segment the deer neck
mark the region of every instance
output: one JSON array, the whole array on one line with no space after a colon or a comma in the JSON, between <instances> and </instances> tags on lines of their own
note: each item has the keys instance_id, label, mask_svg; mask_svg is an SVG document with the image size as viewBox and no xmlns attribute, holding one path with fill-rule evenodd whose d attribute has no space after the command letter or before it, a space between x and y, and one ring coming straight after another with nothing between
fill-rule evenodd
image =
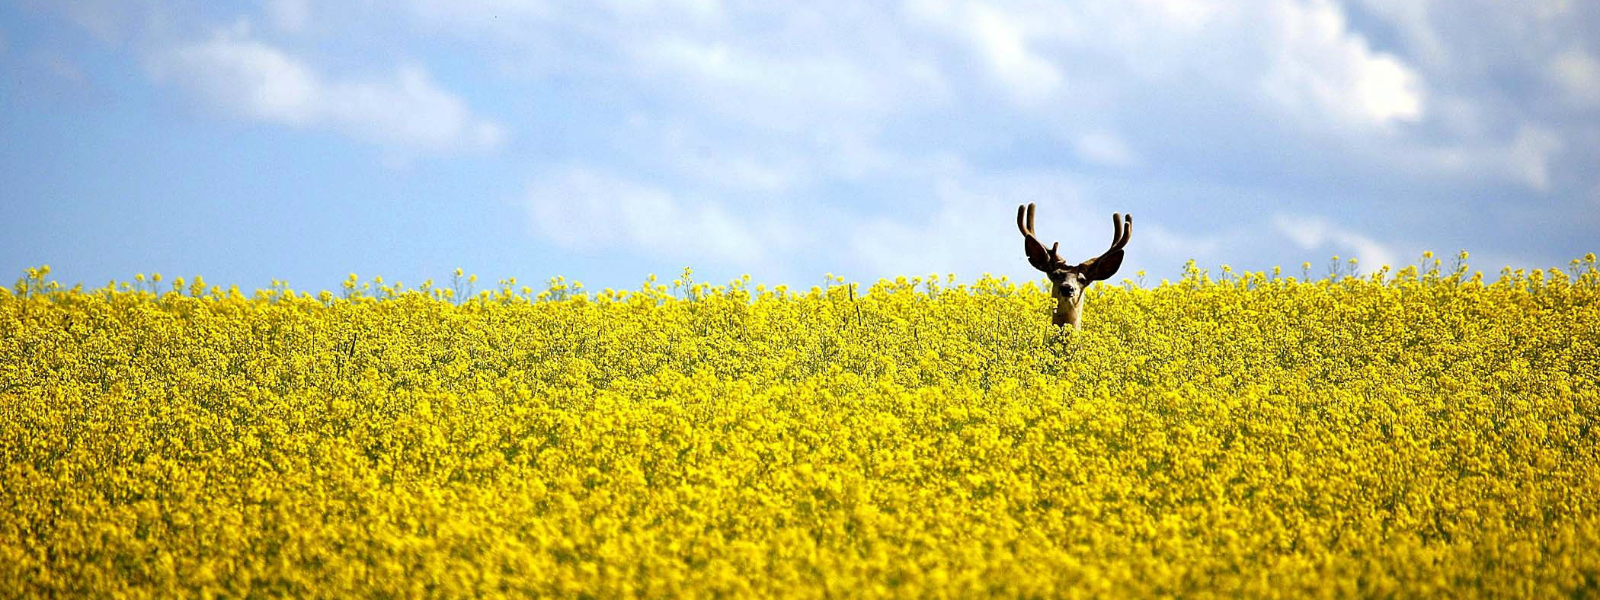
<instances>
[{"instance_id":1,"label":"deer neck","mask_svg":"<svg viewBox=\"0 0 1600 600\"><path fill-rule=\"evenodd\" d=\"M1069 325L1076 330L1081 328L1081 315L1085 294L1080 293L1071 298L1060 297L1059 290L1051 289L1057 300L1057 304L1053 312L1053 324L1058 325Z\"/></svg>"}]
</instances>

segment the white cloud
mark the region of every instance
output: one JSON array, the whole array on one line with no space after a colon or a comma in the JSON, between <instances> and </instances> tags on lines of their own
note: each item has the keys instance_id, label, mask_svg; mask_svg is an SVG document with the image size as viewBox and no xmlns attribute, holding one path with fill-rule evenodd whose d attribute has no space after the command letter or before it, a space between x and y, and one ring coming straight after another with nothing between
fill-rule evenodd
<instances>
[{"instance_id":1,"label":"white cloud","mask_svg":"<svg viewBox=\"0 0 1600 600\"><path fill-rule=\"evenodd\" d=\"M1518 183L1540 192L1552 190L1553 166L1567 145L1560 136L1546 127L1530 124L1522 126L1507 140L1474 141L1436 146L1419 145L1400 148L1384 147L1380 139L1367 152L1386 158L1392 165L1406 169L1442 174L1448 177L1466 181L1488 178Z\"/></svg>"},{"instance_id":2,"label":"white cloud","mask_svg":"<svg viewBox=\"0 0 1600 600\"><path fill-rule=\"evenodd\" d=\"M1267 95L1292 111L1305 107L1313 107L1320 113L1339 117L1343 122L1366 125L1379 125L1395 121L1417 121L1423 114L1423 99L1419 75L1397 57L1372 51L1365 38L1351 31L1341 8L1330 0L1315 0L1305 3L1275 3L1270 5L1265 49L1275 55L1261 82L1262 88Z\"/></svg>"},{"instance_id":3,"label":"white cloud","mask_svg":"<svg viewBox=\"0 0 1600 600\"><path fill-rule=\"evenodd\" d=\"M737 43L749 38L731 27L721 0L595 0L591 2L545 2L522 0L399 0L395 2L367 3L370 16L381 19L392 14L406 19L405 27L463 44L463 49L487 51L480 57L495 69L519 77L564 77L577 81L605 79L615 83L650 74L636 67L643 49L665 38L686 37L700 41Z\"/></svg>"},{"instance_id":4,"label":"white cloud","mask_svg":"<svg viewBox=\"0 0 1600 600\"><path fill-rule=\"evenodd\" d=\"M1191 259L1204 264L1220 259L1226 236L1218 233L1198 234L1180 232L1147 218L1144 222L1136 222L1139 235L1140 251L1160 259L1159 261L1143 260L1143 264L1154 264L1164 266L1176 265Z\"/></svg>"},{"instance_id":5,"label":"white cloud","mask_svg":"<svg viewBox=\"0 0 1600 600\"><path fill-rule=\"evenodd\" d=\"M1437 6L1436 0L1358 0L1361 9L1378 16L1394 29L1396 34L1405 45L1409 55L1424 65L1437 66L1448 63L1450 55L1447 45L1430 21L1431 6Z\"/></svg>"},{"instance_id":6,"label":"white cloud","mask_svg":"<svg viewBox=\"0 0 1600 600\"><path fill-rule=\"evenodd\" d=\"M756 155L750 152L727 152L708 145L691 144L685 137L668 135L664 140L667 164L676 171L704 185L717 187L736 192L750 192L763 193L788 191L806 181L814 172L814 168L806 159L790 156Z\"/></svg>"},{"instance_id":7,"label":"white cloud","mask_svg":"<svg viewBox=\"0 0 1600 600\"><path fill-rule=\"evenodd\" d=\"M792 162L765 162L749 156L734 156L718 154L681 155L679 167L705 182L735 189L769 192L787 190L797 185L803 176L803 166Z\"/></svg>"},{"instance_id":8,"label":"white cloud","mask_svg":"<svg viewBox=\"0 0 1600 600\"><path fill-rule=\"evenodd\" d=\"M309 0L265 0L264 9L271 22L279 29L291 32L299 32L305 28L310 18L310 11Z\"/></svg>"},{"instance_id":9,"label":"white cloud","mask_svg":"<svg viewBox=\"0 0 1600 600\"><path fill-rule=\"evenodd\" d=\"M423 67L403 66L387 77L360 79L329 79L276 47L248 38L248 27L239 27L230 32L222 32L205 41L180 45L158 54L150 63L156 78L185 88L213 107L241 117L300 128L328 127L354 138L401 149L440 152L492 147L504 140L504 130L499 124L473 114L461 98L439 87Z\"/></svg>"},{"instance_id":10,"label":"white cloud","mask_svg":"<svg viewBox=\"0 0 1600 600\"><path fill-rule=\"evenodd\" d=\"M1375 270L1383 265L1395 266L1396 253L1389 246L1366 235L1343 227L1324 217L1281 213L1271 217L1274 230L1303 250L1330 250L1343 254L1347 258L1355 256L1367 270Z\"/></svg>"},{"instance_id":11,"label":"white cloud","mask_svg":"<svg viewBox=\"0 0 1600 600\"><path fill-rule=\"evenodd\" d=\"M602 0L599 4L616 13L635 15L647 15L665 12L685 13L701 19L712 19L722 15L723 5L719 0Z\"/></svg>"},{"instance_id":12,"label":"white cloud","mask_svg":"<svg viewBox=\"0 0 1600 600\"><path fill-rule=\"evenodd\" d=\"M1032 42L1042 24L1051 22L1028 19L1038 15L1022 15L998 6L975 2L952 3L941 0L912 0L906 4L907 12L914 20L934 27L955 36L984 61L994 79L1008 91L1014 101L1024 105L1037 105L1057 95L1065 85L1065 76L1057 65L1033 49Z\"/></svg>"},{"instance_id":13,"label":"white cloud","mask_svg":"<svg viewBox=\"0 0 1600 600\"><path fill-rule=\"evenodd\" d=\"M971 35L975 45L988 62L997 77L1022 101L1032 103L1043 101L1057 93L1064 86L1064 78L1057 66L1030 49L1026 30L1020 23L1014 22L1005 13L980 5L973 5L971 15Z\"/></svg>"},{"instance_id":14,"label":"white cloud","mask_svg":"<svg viewBox=\"0 0 1600 600\"><path fill-rule=\"evenodd\" d=\"M643 114L630 115L624 138L630 140L629 158L649 165L649 170L670 172L678 184L750 199L789 197L810 191L818 184L859 182L871 177L902 176L915 169L903 157L880 144L869 127L854 131L839 127L819 128L798 139L787 132L753 132L744 127L745 136L731 136L715 129L653 119Z\"/></svg>"},{"instance_id":15,"label":"white cloud","mask_svg":"<svg viewBox=\"0 0 1600 600\"><path fill-rule=\"evenodd\" d=\"M465 27L480 31L491 31L510 36L525 35L531 31L530 27L537 24L573 20L598 13L612 19L653 21L662 25L663 20L684 19L699 23L715 23L722 19L725 6L718 0L602 0L586 3L551 3L522 0L407 0L403 4L426 23Z\"/></svg>"},{"instance_id":16,"label":"white cloud","mask_svg":"<svg viewBox=\"0 0 1600 600\"><path fill-rule=\"evenodd\" d=\"M1533 188L1540 191L1548 191L1552 184L1551 170L1554 159L1565 147L1563 140L1553 132L1540 127L1525 126L1519 130L1507 151L1507 165L1513 174Z\"/></svg>"},{"instance_id":17,"label":"white cloud","mask_svg":"<svg viewBox=\"0 0 1600 600\"><path fill-rule=\"evenodd\" d=\"M1554 57L1548 67L1548 75L1563 93L1568 102L1577 107L1593 107L1600 106L1600 61L1579 50L1569 50Z\"/></svg>"},{"instance_id":18,"label":"white cloud","mask_svg":"<svg viewBox=\"0 0 1600 600\"><path fill-rule=\"evenodd\" d=\"M957 40L987 65L987 74L1000 82L1019 105L1059 111L1054 100L1101 96L1114 107L1118 95L1133 92L1140 82L1190 91L1197 77L1222 89L1255 89L1269 106L1325 127L1366 126L1419 120L1425 112L1422 76L1398 56L1374 51L1363 36L1351 28L1341 6L1332 0L1261 1L1242 4L1201 0L1092 1L1060 5L1010 1L908 0L905 9L913 24L925 25Z\"/></svg>"},{"instance_id":19,"label":"white cloud","mask_svg":"<svg viewBox=\"0 0 1600 600\"><path fill-rule=\"evenodd\" d=\"M720 42L669 38L634 47L635 58L651 78L665 78L663 89L686 94L699 103L765 128L802 130L822 120L844 118L862 114L881 114L892 109L887 81L877 78L848 57L825 55L773 56L749 48Z\"/></svg>"},{"instance_id":20,"label":"white cloud","mask_svg":"<svg viewBox=\"0 0 1600 600\"><path fill-rule=\"evenodd\" d=\"M1140 161L1124 139L1115 134L1107 132L1091 132L1079 136L1074 145L1074 151L1080 159L1093 164L1112 167L1127 167L1135 165Z\"/></svg>"},{"instance_id":21,"label":"white cloud","mask_svg":"<svg viewBox=\"0 0 1600 600\"><path fill-rule=\"evenodd\" d=\"M682 32L646 40L629 40L624 48L638 77L663 97L694 107L696 113L708 112L766 130L808 137L822 130L867 129L900 110L938 101L946 85L936 70L908 58L859 56L867 50L854 48L764 47L761 43L742 40L707 39Z\"/></svg>"},{"instance_id":22,"label":"white cloud","mask_svg":"<svg viewBox=\"0 0 1600 600\"><path fill-rule=\"evenodd\" d=\"M950 169L962 172L945 176L936 186L934 196L937 205L929 210L863 218L853 223L848 255L861 264L868 280L886 276L954 273L966 279L986 272L1025 281L1040 276L1026 262L1014 217L1017 204L1039 203L1035 229L1046 244L1061 240L1064 253L1083 253L1086 259L1103 250L1089 248L1103 239L1109 240L1109 230L1093 236L1087 223L1070 220L1069 216L1086 214L1078 184L1057 175L1029 175L990 177L972 176L963 165L952 165Z\"/></svg>"},{"instance_id":23,"label":"white cloud","mask_svg":"<svg viewBox=\"0 0 1600 600\"><path fill-rule=\"evenodd\" d=\"M580 166L568 166L532 182L524 197L532 230L541 237L561 247L592 252L601 251L631 255L643 253L687 259L711 260L725 264L754 265L769 259L768 253L792 247L797 237L778 219L748 217L713 202L691 202L665 189L632 181L612 174Z\"/></svg>"}]
</instances>

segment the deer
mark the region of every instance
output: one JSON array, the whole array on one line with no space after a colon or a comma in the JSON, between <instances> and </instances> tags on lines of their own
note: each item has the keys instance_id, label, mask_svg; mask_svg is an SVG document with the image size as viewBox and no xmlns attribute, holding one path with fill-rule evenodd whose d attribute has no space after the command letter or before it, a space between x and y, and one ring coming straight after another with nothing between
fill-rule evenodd
<instances>
[{"instance_id":1,"label":"deer","mask_svg":"<svg viewBox=\"0 0 1600 600\"><path fill-rule=\"evenodd\" d=\"M1055 243L1048 249L1039 241L1034 230L1035 205L1031 202L1025 206L1019 205L1017 213L1017 225L1024 238L1024 247L1028 261L1035 268L1045 273L1051 284L1051 296L1057 300L1052 316L1052 324L1059 326L1070 326L1075 330L1082 329L1082 314L1085 290L1094 282L1108 279L1117 272L1124 258L1123 248L1131 237L1132 215L1113 214L1114 235L1110 248L1100 255L1072 266L1058 254L1059 242Z\"/></svg>"}]
</instances>

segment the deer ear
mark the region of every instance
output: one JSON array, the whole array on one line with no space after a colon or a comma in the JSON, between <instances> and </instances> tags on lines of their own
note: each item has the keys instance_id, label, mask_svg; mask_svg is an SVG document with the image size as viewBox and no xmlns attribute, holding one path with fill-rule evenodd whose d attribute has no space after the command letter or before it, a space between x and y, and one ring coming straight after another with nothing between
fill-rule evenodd
<instances>
[{"instance_id":1,"label":"deer ear","mask_svg":"<svg viewBox=\"0 0 1600 600\"><path fill-rule=\"evenodd\" d=\"M1088 278L1092 281L1100 281L1108 279L1114 275L1119 269L1124 257L1124 250L1118 249L1090 261L1082 266Z\"/></svg>"}]
</instances>

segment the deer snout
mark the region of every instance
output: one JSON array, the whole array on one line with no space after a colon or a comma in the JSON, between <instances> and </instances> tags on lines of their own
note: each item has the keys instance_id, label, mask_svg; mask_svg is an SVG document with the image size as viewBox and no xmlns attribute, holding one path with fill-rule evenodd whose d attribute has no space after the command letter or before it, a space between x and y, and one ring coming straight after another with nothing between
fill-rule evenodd
<instances>
[{"instance_id":1,"label":"deer snout","mask_svg":"<svg viewBox=\"0 0 1600 600\"><path fill-rule=\"evenodd\" d=\"M1068 279L1053 286L1056 297L1065 299L1072 300L1081 295L1083 286L1078 282L1068 278Z\"/></svg>"}]
</instances>

